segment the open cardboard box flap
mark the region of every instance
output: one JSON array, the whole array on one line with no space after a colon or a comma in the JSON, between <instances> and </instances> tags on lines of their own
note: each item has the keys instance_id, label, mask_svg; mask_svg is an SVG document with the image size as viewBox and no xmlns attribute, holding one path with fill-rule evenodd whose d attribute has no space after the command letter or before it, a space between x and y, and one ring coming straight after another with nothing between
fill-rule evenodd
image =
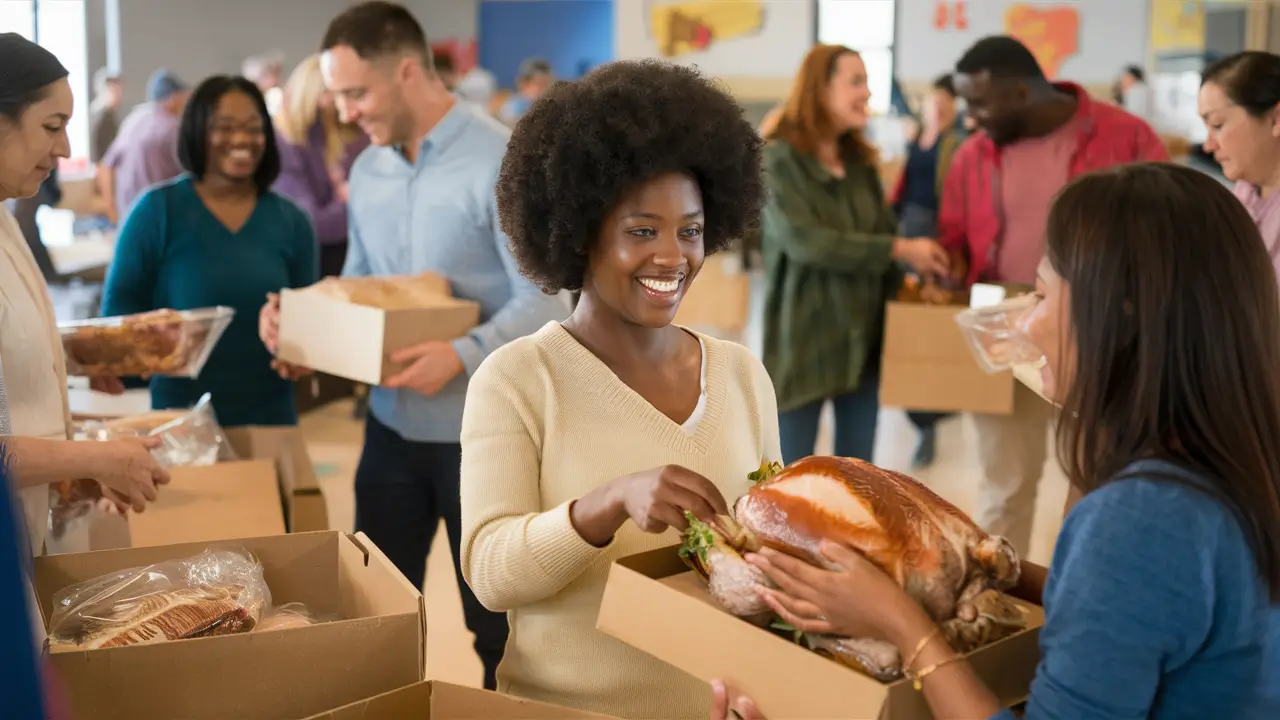
<instances>
[{"instance_id":1,"label":"open cardboard box flap","mask_svg":"<svg viewBox=\"0 0 1280 720\"><path fill-rule=\"evenodd\" d=\"M616 561L611 568L597 623L600 630L704 680L722 679L751 694L764 716L791 720L843 718L880 718L884 720L926 720L932 717L922 695L905 680L886 685L731 615L714 604L700 578L679 559L675 546L630 556ZM1044 614L1041 608L1028 605L1029 629L977 650L967 656L974 669L1006 707L1026 698L1039 656L1038 637Z\"/></svg>"},{"instance_id":2,"label":"open cardboard box flap","mask_svg":"<svg viewBox=\"0 0 1280 720\"><path fill-rule=\"evenodd\" d=\"M199 467L173 468L171 482L160 490L158 499L142 513L131 514L128 519L129 547L148 547L189 540L212 541L283 534L285 529L275 464L268 460L246 460Z\"/></svg>"},{"instance_id":3,"label":"open cardboard box flap","mask_svg":"<svg viewBox=\"0 0 1280 720\"><path fill-rule=\"evenodd\" d=\"M310 720L401 720L408 717L423 720L611 720L608 716L542 703L488 691L464 687L438 681L425 681L313 716Z\"/></svg>"},{"instance_id":4,"label":"open cardboard box flap","mask_svg":"<svg viewBox=\"0 0 1280 720\"><path fill-rule=\"evenodd\" d=\"M224 434L233 451L240 458L269 460L274 462L279 481L279 494L284 506L286 526L290 532L306 532L329 530L326 504L301 432L295 427L245 426L223 430Z\"/></svg>"},{"instance_id":5,"label":"open cardboard box flap","mask_svg":"<svg viewBox=\"0 0 1280 720\"><path fill-rule=\"evenodd\" d=\"M51 649L48 658L65 685L74 717L105 718L180 717L190 720L219 720L232 717L299 718L420 681L425 677L425 611L421 596L366 537L330 531L41 557L34 560L35 587L45 622L50 622L54 594L68 586L112 572L195 555L210 547L245 548L261 560L274 605L301 601L317 616L336 615L344 619L300 628L95 650Z\"/></svg>"}]
</instances>

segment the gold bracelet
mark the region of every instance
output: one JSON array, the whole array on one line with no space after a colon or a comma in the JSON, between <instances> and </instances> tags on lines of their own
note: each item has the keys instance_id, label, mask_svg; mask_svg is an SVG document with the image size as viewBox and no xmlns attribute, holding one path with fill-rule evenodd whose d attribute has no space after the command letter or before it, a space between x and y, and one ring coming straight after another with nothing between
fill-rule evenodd
<instances>
[{"instance_id":1,"label":"gold bracelet","mask_svg":"<svg viewBox=\"0 0 1280 720\"><path fill-rule=\"evenodd\" d=\"M933 664L925 668L919 672L909 676L912 680L913 689L921 692L923 685L923 679L934 671L963 659L962 655L957 654L945 660Z\"/></svg>"},{"instance_id":2,"label":"gold bracelet","mask_svg":"<svg viewBox=\"0 0 1280 720\"><path fill-rule=\"evenodd\" d=\"M925 635L917 644L911 656L902 666L904 674L910 674L910 669L930 641L941 633L941 626L936 626L934 630Z\"/></svg>"}]
</instances>

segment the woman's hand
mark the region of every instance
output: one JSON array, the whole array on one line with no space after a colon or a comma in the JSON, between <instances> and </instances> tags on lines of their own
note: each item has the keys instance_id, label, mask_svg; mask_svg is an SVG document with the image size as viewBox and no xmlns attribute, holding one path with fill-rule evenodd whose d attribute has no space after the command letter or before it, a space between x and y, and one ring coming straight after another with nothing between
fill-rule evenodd
<instances>
[{"instance_id":1,"label":"woman's hand","mask_svg":"<svg viewBox=\"0 0 1280 720\"><path fill-rule=\"evenodd\" d=\"M747 560L760 568L778 585L779 589L758 588L762 598L785 620L800 631L846 637L863 637L887 640L900 648L913 645L932 630L932 621L895 581L857 552L847 546L825 540L821 546L822 555L841 569L829 571L767 548L747 556Z\"/></svg>"},{"instance_id":2,"label":"woman's hand","mask_svg":"<svg viewBox=\"0 0 1280 720\"><path fill-rule=\"evenodd\" d=\"M271 366L283 380L296 381L314 374L314 370L282 361L274 359L271 362Z\"/></svg>"},{"instance_id":3,"label":"woman's hand","mask_svg":"<svg viewBox=\"0 0 1280 720\"><path fill-rule=\"evenodd\" d=\"M950 268L950 257L944 248L936 241L930 238L895 238L893 242L892 255L894 259L908 263L920 274L948 277Z\"/></svg>"},{"instance_id":4,"label":"woman's hand","mask_svg":"<svg viewBox=\"0 0 1280 720\"><path fill-rule=\"evenodd\" d=\"M760 713L755 704L750 698L730 687L720 680L713 680L711 684L714 695L714 700L709 720L767 720L764 715Z\"/></svg>"},{"instance_id":5,"label":"woman's hand","mask_svg":"<svg viewBox=\"0 0 1280 720\"><path fill-rule=\"evenodd\" d=\"M125 387L121 379L117 377L91 377L89 383L91 390L111 395L122 395L125 391Z\"/></svg>"},{"instance_id":6,"label":"woman's hand","mask_svg":"<svg viewBox=\"0 0 1280 720\"><path fill-rule=\"evenodd\" d=\"M280 306L278 293L267 293L267 301L260 310L259 321L259 337L272 355L276 354L278 350L278 334Z\"/></svg>"},{"instance_id":7,"label":"woman's hand","mask_svg":"<svg viewBox=\"0 0 1280 720\"><path fill-rule=\"evenodd\" d=\"M154 502L158 496L158 485L168 484L170 473L158 463L149 451L160 445L160 438L156 437L126 438L114 441L86 444L93 446L93 464L87 473L115 494L118 506L126 500L135 512L143 512L148 502Z\"/></svg>"},{"instance_id":8,"label":"woman's hand","mask_svg":"<svg viewBox=\"0 0 1280 720\"><path fill-rule=\"evenodd\" d=\"M682 530L687 527L684 511L690 511L701 520L714 524L718 515L728 515L727 503L718 489L709 479L678 465L668 465L619 478L594 490L576 501L571 509L571 518L575 528L586 541L598 547L606 545L628 517L644 532L658 534L671 527Z\"/></svg>"}]
</instances>

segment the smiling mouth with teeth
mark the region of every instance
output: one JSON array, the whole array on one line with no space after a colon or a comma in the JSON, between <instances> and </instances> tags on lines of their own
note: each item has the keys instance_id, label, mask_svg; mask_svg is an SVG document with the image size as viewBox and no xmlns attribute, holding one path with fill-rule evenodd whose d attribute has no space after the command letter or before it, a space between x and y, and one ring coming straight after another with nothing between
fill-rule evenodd
<instances>
[{"instance_id":1,"label":"smiling mouth with teeth","mask_svg":"<svg viewBox=\"0 0 1280 720\"><path fill-rule=\"evenodd\" d=\"M638 278L638 281L646 288L656 293L665 294L675 293L683 279L683 275L676 278L668 280L661 280L653 278Z\"/></svg>"}]
</instances>

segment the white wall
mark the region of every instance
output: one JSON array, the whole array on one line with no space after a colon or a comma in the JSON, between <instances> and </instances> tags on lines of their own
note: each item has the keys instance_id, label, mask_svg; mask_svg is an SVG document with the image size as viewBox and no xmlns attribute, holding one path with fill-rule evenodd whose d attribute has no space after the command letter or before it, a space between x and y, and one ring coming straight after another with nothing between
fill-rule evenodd
<instances>
[{"instance_id":1,"label":"white wall","mask_svg":"<svg viewBox=\"0 0 1280 720\"><path fill-rule=\"evenodd\" d=\"M907 82L925 81L952 70L955 63L968 47L984 36L1005 33L1004 16L1009 7L1016 4L1046 7L1075 7L1079 16L1078 50L1062 67L1058 77L1082 83L1106 83L1115 79L1126 64L1145 65L1149 28L1149 0L1083 0L1048 2L1033 0L968 0L966 4L968 26L966 30L953 29L939 30L934 27L936 4L934 0L899 0L896 75Z\"/></svg>"},{"instance_id":2,"label":"white wall","mask_svg":"<svg viewBox=\"0 0 1280 720\"><path fill-rule=\"evenodd\" d=\"M253 55L276 50L285 53L287 69L318 49L330 19L348 5L348 0L153 0L118 0L120 37L120 67L126 82L126 106L144 101L147 77L157 68L167 67L193 86L206 76L219 73L238 73L243 59Z\"/></svg>"}]
</instances>

